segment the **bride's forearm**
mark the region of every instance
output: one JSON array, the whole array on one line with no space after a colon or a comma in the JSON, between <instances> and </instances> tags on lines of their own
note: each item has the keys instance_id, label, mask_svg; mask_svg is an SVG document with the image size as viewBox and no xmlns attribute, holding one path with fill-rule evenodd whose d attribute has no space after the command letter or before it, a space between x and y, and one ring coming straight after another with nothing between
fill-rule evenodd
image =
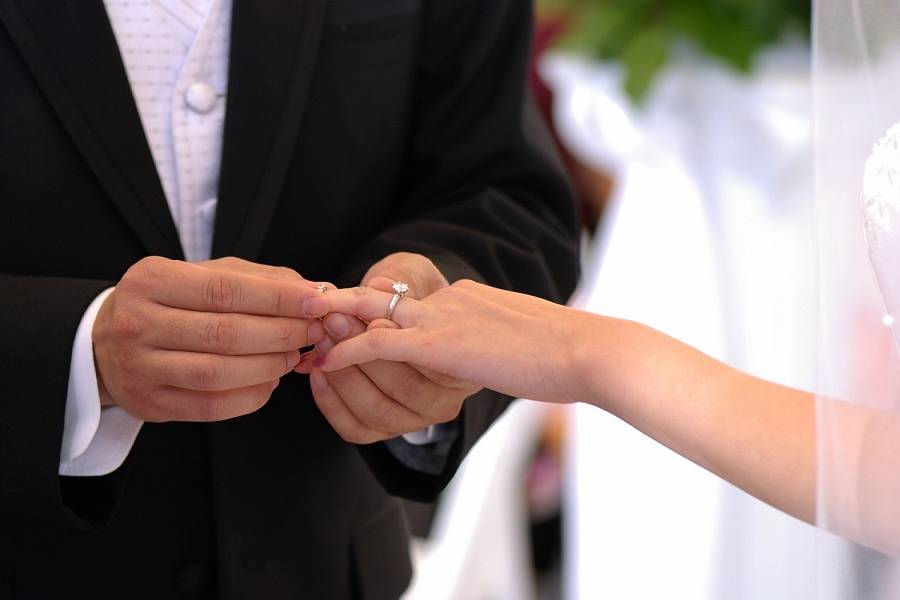
<instances>
[{"instance_id":1,"label":"bride's forearm","mask_svg":"<svg viewBox=\"0 0 900 600\"><path fill-rule=\"evenodd\" d=\"M585 400L607 410L666 446L773 506L808 522L815 521L815 401L812 395L751 377L657 331L633 322L597 316L585 331L586 346L577 351L579 377L585 384Z\"/></svg>"}]
</instances>

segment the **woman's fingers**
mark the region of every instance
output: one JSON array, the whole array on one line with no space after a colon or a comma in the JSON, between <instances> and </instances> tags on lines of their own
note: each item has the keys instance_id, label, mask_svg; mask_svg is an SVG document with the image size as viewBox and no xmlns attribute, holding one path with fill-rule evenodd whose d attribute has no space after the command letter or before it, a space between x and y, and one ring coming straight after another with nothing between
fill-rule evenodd
<instances>
[{"instance_id":1,"label":"woman's fingers","mask_svg":"<svg viewBox=\"0 0 900 600\"><path fill-rule=\"evenodd\" d=\"M394 294L367 287L361 286L353 288L341 289L326 292L324 296L329 304L329 312L356 316L366 321L386 318ZM396 305L391 319L402 327L406 328L415 326L422 314L423 309L421 302L407 296L400 299Z\"/></svg>"},{"instance_id":2,"label":"woman's fingers","mask_svg":"<svg viewBox=\"0 0 900 600\"><path fill-rule=\"evenodd\" d=\"M383 292L392 293L392 287L395 282L387 277L379 276L373 278L366 283L366 287L372 288ZM415 291L411 289L411 294Z\"/></svg>"},{"instance_id":3,"label":"woman's fingers","mask_svg":"<svg viewBox=\"0 0 900 600\"><path fill-rule=\"evenodd\" d=\"M327 355L321 356L314 362L315 366L326 372L333 372L354 365L363 364L377 360L384 360L420 364L421 354L421 349L416 343L417 336L411 330L380 328L375 328L367 331L357 336L338 343Z\"/></svg>"}]
</instances>

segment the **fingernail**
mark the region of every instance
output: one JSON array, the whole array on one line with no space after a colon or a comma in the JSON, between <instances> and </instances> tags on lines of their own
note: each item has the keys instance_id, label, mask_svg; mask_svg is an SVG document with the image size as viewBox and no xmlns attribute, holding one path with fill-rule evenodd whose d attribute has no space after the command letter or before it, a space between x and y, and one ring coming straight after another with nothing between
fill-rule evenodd
<instances>
[{"instance_id":1,"label":"fingernail","mask_svg":"<svg viewBox=\"0 0 900 600\"><path fill-rule=\"evenodd\" d=\"M350 332L351 328L351 324L349 320L346 316L338 314L331 314L326 317L325 322L326 329L337 339L341 339L347 336Z\"/></svg>"},{"instance_id":2,"label":"fingernail","mask_svg":"<svg viewBox=\"0 0 900 600\"><path fill-rule=\"evenodd\" d=\"M271 383L271 390L273 391L278 387L280 383L280 379L277 379Z\"/></svg>"},{"instance_id":3,"label":"fingernail","mask_svg":"<svg viewBox=\"0 0 900 600\"><path fill-rule=\"evenodd\" d=\"M313 371L310 376L310 381L312 386L315 390L320 392L328 389L329 385L327 378L323 372L319 371Z\"/></svg>"},{"instance_id":4,"label":"fingernail","mask_svg":"<svg viewBox=\"0 0 900 600\"><path fill-rule=\"evenodd\" d=\"M320 355L324 355L329 353L334 347L336 345L332 338L327 336L316 345L316 349Z\"/></svg>"},{"instance_id":5,"label":"fingernail","mask_svg":"<svg viewBox=\"0 0 900 600\"><path fill-rule=\"evenodd\" d=\"M286 353L287 367L290 370L297 366L300 362L302 358L301 353L297 350Z\"/></svg>"},{"instance_id":6,"label":"fingernail","mask_svg":"<svg viewBox=\"0 0 900 600\"><path fill-rule=\"evenodd\" d=\"M325 315L328 311L329 305L328 301L322 297L317 295L305 298L303 302L303 309L306 316L320 317Z\"/></svg>"},{"instance_id":7,"label":"fingernail","mask_svg":"<svg viewBox=\"0 0 900 600\"><path fill-rule=\"evenodd\" d=\"M299 365L292 370L295 372L301 374L309 374L312 369L312 362L310 361L306 362L302 361Z\"/></svg>"},{"instance_id":8,"label":"fingernail","mask_svg":"<svg viewBox=\"0 0 900 600\"><path fill-rule=\"evenodd\" d=\"M310 322L307 332L307 343L310 345L314 345L321 341L325 336L325 331L320 321L315 320L315 321Z\"/></svg>"}]
</instances>

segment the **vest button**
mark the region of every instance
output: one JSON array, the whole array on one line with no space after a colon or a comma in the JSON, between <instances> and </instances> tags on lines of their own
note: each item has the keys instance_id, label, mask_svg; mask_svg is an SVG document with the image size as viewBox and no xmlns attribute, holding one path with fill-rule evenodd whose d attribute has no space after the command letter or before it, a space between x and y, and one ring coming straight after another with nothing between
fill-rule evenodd
<instances>
[{"instance_id":1,"label":"vest button","mask_svg":"<svg viewBox=\"0 0 900 600\"><path fill-rule=\"evenodd\" d=\"M215 107L218 101L218 95L213 87L209 84L205 82L197 82L192 84L187 88L185 98L187 106L195 112L202 114L206 114L212 111Z\"/></svg>"}]
</instances>

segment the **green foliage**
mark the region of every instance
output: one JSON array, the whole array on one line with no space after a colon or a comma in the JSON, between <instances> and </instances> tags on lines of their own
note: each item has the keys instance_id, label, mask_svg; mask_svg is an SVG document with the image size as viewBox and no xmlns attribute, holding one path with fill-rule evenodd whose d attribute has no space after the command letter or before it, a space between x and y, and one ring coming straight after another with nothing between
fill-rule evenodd
<instances>
[{"instance_id":1,"label":"green foliage","mask_svg":"<svg viewBox=\"0 0 900 600\"><path fill-rule=\"evenodd\" d=\"M541 0L541 8L566 15L572 26L561 41L562 48L586 53L598 59L622 63L625 70L625 87L630 96L638 102L644 98L677 44L690 43L703 52L719 59L741 72L749 72L759 51L781 39L788 31L808 34L810 18L810 0Z\"/></svg>"}]
</instances>

